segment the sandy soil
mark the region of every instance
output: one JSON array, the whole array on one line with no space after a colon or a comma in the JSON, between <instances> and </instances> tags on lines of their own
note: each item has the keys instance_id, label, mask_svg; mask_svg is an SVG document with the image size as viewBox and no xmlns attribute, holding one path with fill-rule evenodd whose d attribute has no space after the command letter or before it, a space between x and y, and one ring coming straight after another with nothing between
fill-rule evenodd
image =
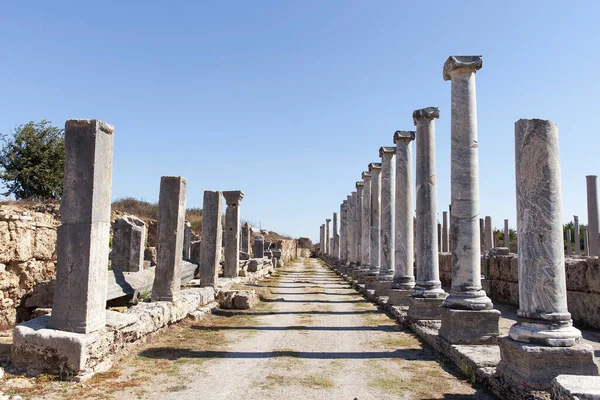
<instances>
[{"instance_id":1,"label":"sandy soil","mask_svg":"<svg viewBox=\"0 0 600 400\"><path fill-rule=\"evenodd\" d=\"M490 398L467 382L454 368L439 361L435 352L360 296L338 277L314 259L306 259L278 270L275 275L254 287L265 298L256 308L246 311L222 311L198 321L187 320L171 327L132 349L110 370L82 384L53 381L50 377L29 380L14 378L14 383L21 379L21 388L10 385L6 393L18 393L29 398L176 399L298 399L485 399Z\"/></svg>"}]
</instances>

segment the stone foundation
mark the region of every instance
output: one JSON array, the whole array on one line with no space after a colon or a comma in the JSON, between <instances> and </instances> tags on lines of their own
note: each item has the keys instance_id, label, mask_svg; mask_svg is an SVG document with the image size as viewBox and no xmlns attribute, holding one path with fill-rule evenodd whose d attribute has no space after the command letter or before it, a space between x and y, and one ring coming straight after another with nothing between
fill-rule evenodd
<instances>
[{"instance_id":1,"label":"stone foundation","mask_svg":"<svg viewBox=\"0 0 600 400\"><path fill-rule=\"evenodd\" d=\"M441 313L440 308L443 302L444 298L424 298L410 297L408 301L409 310L408 311L408 316L409 320L441 320Z\"/></svg>"},{"instance_id":2,"label":"stone foundation","mask_svg":"<svg viewBox=\"0 0 600 400\"><path fill-rule=\"evenodd\" d=\"M444 339L453 344L481 344L492 341L499 335L499 320L501 315L500 311L494 309L490 310L479 310L475 311L469 310L458 310L441 307L441 328L439 334Z\"/></svg>"}]
</instances>

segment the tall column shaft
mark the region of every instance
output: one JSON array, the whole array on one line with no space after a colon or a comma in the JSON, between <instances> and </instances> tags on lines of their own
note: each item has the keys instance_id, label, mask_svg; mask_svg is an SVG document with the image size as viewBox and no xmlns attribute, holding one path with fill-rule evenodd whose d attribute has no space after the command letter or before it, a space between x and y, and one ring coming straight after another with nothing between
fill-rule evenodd
<instances>
[{"instance_id":1,"label":"tall column shaft","mask_svg":"<svg viewBox=\"0 0 600 400\"><path fill-rule=\"evenodd\" d=\"M215 286L218 278L218 270L220 261L222 240L222 223L221 219L222 211L222 192L218 191L205 191L203 201L202 230L201 253L201 260L199 266L200 277L202 286Z\"/></svg>"},{"instance_id":2,"label":"tall column shaft","mask_svg":"<svg viewBox=\"0 0 600 400\"><path fill-rule=\"evenodd\" d=\"M392 280L395 272L395 186L395 174L396 170L395 159L396 148L390 146L380 147L380 156L382 161L381 174L381 201L380 246L380 269L377 280Z\"/></svg>"},{"instance_id":3,"label":"tall column shaft","mask_svg":"<svg viewBox=\"0 0 600 400\"><path fill-rule=\"evenodd\" d=\"M588 237L589 253L591 257L600 255L598 250L599 240L598 242L599 226L598 206L597 183L597 176L593 175L586 176L587 201L588 221Z\"/></svg>"},{"instance_id":4,"label":"tall column shaft","mask_svg":"<svg viewBox=\"0 0 600 400\"><path fill-rule=\"evenodd\" d=\"M574 248L576 257L581 255L581 248L580 229L578 216L573 216L574 220L574 236L575 244Z\"/></svg>"},{"instance_id":5,"label":"tall column shaft","mask_svg":"<svg viewBox=\"0 0 600 400\"><path fill-rule=\"evenodd\" d=\"M504 219L504 247L507 247L509 250L510 252L510 236L509 221L508 219Z\"/></svg>"},{"instance_id":6,"label":"tall column shaft","mask_svg":"<svg viewBox=\"0 0 600 400\"><path fill-rule=\"evenodd\" d=\"M571 256L572 254L571 246L572 240L571 230L569 228L566 232L566 249L565 247L566 254L567 256Z\"/></svg>"},{"instance_id":7,"label":"tall column shaft","mask_svg":"<svg viewBox=\"0 0 600 400\"><path fill-rule=\"evenodd\" d=\"M586 257L590 255L589 248L589 242L588 231L587 227L585 228L584 229L584 254Z\"/></svg>"},{"instance_id":8,"label":"tall column shaft","mask_svg":"<svg viewBox=\"0 0 600 400\"><path fill-rule=\"evenodd\" d=\"M244 196L244 193L240 191L224 191L223 194L227 204L226 213L224 238L225 262L223 270L224 277L228 278L237 277L239 270L239 253L240 249L239 245L240 229L240 218L239 205Z\"/></svg>"},{"instance_id":9,"label":"tall column shaft","mask_svg":"<svg viewBox=\"0 0 600 400\"><path fill-rule=\"evenodd\" d=\"M321 255L325 254L324 253L324 224L320 225L320 233L319 246Z\"/></svg>"},{"instance_id":10,"label":"tall column shaft","mask_svg":"<svg viewBox=\"0 0 600 400\"><path fill-rule=\"evenodd\" d=\"M371 181L372 177L370 173L366 172L362 172L363 184L362 206L361 221L361 264L367 268L370 264L370 228L371 206Z\"/></svg>"},{"instance_id":11,"label":"tall column shaft","mask_svg":"<svg viewBox=\"0 0 600 400\"><path fill-rule=\"evenodd\" d=\"M480 213L478 155L478 141L475 72L482 67L482 58L478 56L449 57L444 66L444 80L451 80L451 206L452 264L452 286L450 294L443 304L449 308L477 310L493 308L492 303L481 286L481 254L480 231L478 223Z\"/></svg>"},{"instance_id":12,"label":"tall column shaft","mask_svg":"<svg viewBox=\"0 0 600 400\"><path fill-rule=\"evenodd\" d=\"M72 119L65 123L65 165L64 184L61 202L61 222L57 234L57 251L56 284L52 312L47 328L82 333L90 333L105 327L106 319L106 296L110 225L114 128L110 125L98 120Z\"/></svg>"},{"instance_id":13,"label":"tall column shaft","mask_svg":"<svg viewBox=\"0 0 600 400\"><path fill-rule=\"evenodd\" d=\"M358 233L357 226L357 195L356 191L351 193L351 234L349 238L349 243L350 251L349 249L350 259L350 263L357 263L357 237Z\"/></svg>"},{"instance_id":14,"label":"tall column shaft","mask_svg":"<svg viewBox=\"0 0 600 400\"><path fill-rule=\"evenodd\" d=\"M341 203L340 210L340 255L339 257L342 262L347 262L347 248L346 244L347 228L347 201L345 200Z\"/></svg>"},{"instance_id":15,"label":"tall column shaft","mask_svg":"<svg viewBox=\"0 0 600 400\"><path fill-rule=\"evenodd\" d=\"M371 174L371 204L370 227L370 268L371 272L377 274L380 269L380 247L381 203L381 163L369 163L369 171Z\"/></svg>"},{"instance_id":16,"label":"tall column shaft","mask_svg":"<svg viewBox=\"0 0 600 400\"><path fill-rule=\"evenodd\" d=\"M330 241L331 237L330 226L331 219L326 219L325 236L325 254L330 255L331 255Z\"/></svg>"},{"instance_id":17,"label":"tall column shaft","mask_svg":"<svg viewBox=\"0 0 600 400\"><path fill-rule=\"evenodd\" d=\"M492 220L490 216L486 216L485 219L485 244L486 250L490 250L490 249L494 248L494 244L493 227Z\"/></svg>"},{"instance_id":18,"label":"tall column shaft","mask_svg":"<svg viewBox=\"0 0 600 400\"><path fill-rule=\"evenodd\" d=\"M362 262L362 246L363 226L362 222L363 208L363 195L364 185L362 181L357 181L356 184L357 193L356 214L356 236L355 240L356 250L356 262L359 266Z\"/></svg>"},{"instance_id":19,"label":"tall column shaft","mask_svg":"<svg viewBox=\"0 0 600 400\"><path fill-rule=\"evenodd\" d=\"M443 223L442 234L442 252L447 252L449 251L448 222L448 214L445 210L443 213L443 218L442 225Z\"/></svg>"},{"instance_id":20,"label":"tall column shaft","mask_svg":"<svg viewBox=\"0 0 600 400\"><path fill-rule=\"evenodd\" d=\"M413 288L415 284L414 269L414 242L413 219L413 188L412 167L413 163L412 156L412 143L415 138L415 131L396 131L394 135L394 142L396 145L396 172L395 177L396 181L395 190L395 270L392 287L394 289L402 289L409 290Z\"/></svg>"},{"instance_id":21,"label":"tall column shaft","mask_svg":"<svg viewBox=\"0 0 600 400\"><path fill-rule=\"evenodd\" d=\"M417 220L416 239L417 244L416 257L417 276L413 297L426 297L437 298L445 296L439 277L438 247L437 238L436 173L435 144L435 118L439 118L439 110L436 106L414 111L413 117L416 128L416 216Z\"/></svg>"},{"instance_id":22,"label":"tall column shaft","mask_svg":"<svg viewBox=\"0 0 600 400\"><path fill-rule=\"evenodd\" d=\"M557 126L550 121L536 119L532 120L521 119L515 123L515 151L519 274L519 305L518 316L522 319L511 327L509 334L512 339L523 342L546 344L552 346L572 346L582 338L580 332L572 326L571 316L567 308L567 298L563 244L559 147Z\"/></svg>"}]
</instances>

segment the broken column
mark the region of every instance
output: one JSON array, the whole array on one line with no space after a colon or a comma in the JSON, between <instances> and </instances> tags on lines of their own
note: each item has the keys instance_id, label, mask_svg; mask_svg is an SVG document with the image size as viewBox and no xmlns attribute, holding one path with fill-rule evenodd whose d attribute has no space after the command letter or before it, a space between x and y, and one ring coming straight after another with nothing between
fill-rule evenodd
<instances>
[{"instance_id":1,"label":"broken column","mask_svg":"<svg viewBox=\"0 0 600 400\"><path fill-rule=\"evenodd\" d=\"M435 132L435 119L439 118L439 107L429 107L414 111L413 118L416 129L416 219L417 223L416 236L416 266L417 272L416 283L409 301L409 318L415 320L431 320L440 318L439 309L446 294L442 288L439 276L439 264L436 228L437 221L436 192Z\"/></svg>"},{"instance_id":2,"label":"broken column","mask_svg":"<svg viewBox=\"0 0 600 400\"><path fill-rule=\"evenodd\" d=\"M370 257L370 270L365 278L365 282L375 280L380 270L380 235L381 215L380 211L381 207L381 163L371 163L367 166L371 175L371 198L370 229L370 247L369 251Z\"/></svg>"},{"instance_id":3,"label":"broken column","mask_svg":"<svg viewBox=\"0 0 600 400\"><path fill-rule=\"evenodd\" d=\"M475 74L482 66L482 56L452 56L446 61L443 70L444 80L451 80L451 187L452 283L451 290L441 309L442 322L439 336L451 343L474 344L490 340L499 335L499 324L500 312L493 309L492 301L486 294L481 285L481 250L478 222L480 214L478 157L478 139ZM492 229L491 217L487 225Z\"/></svg>"},{"instance_id":4,"label":"broken column","mask_svg":"<svg viewBox=\"0 0 600 400\"><path fill-rule=\"evenodd\" d=\"M178 301L180 296L181 271L186 203L186 181L183 177L173 176L162 176L160 184L157 239L158 243L157 254L157 263L151 297L152 301Z\"/></svg>"},{"instance_id":5,"label":"broken column","mask_svg":"<svg viewBox=\"0 0 600 400\"><path fill-rule=\"evenodd\" d=\"M413 205L413 188L412 167L413 163L412 154L412 143L415 138L415 131L395 131L393 140L396 145L395 224L394 276L391 288L388 292L388 305L393 306L408 306L408 297L415 285L414 268L414 256Z\"/></svg>"},{"instance_id":6,"label":"broken column","mask_svg":"<svg viewBox=\"0 0 600 400\"><path fill-rule=\"evenodd\" d=\"M494 248L494 243L493 228L492 221L490 216L486 216L485 219L485 235L484 233L485 246L486 250L490 250L490 249Z\"/></svg>"},{"instance_id":7,"label":"broken column","mask_svg":"<svg viewBox=\"0 0 600 400\"><path fill-rule=\"evenodd\" d=\"M338 215L335 211L333 214L333 235L332 240L333 244L332 249L332 256L336 259L340 258L339 257L339 244L338 223Z\"/></svg>"},{"instance_id":8,"label":"broken column","mask_svg":"<svg viewBox=\"0 0 600 400\"><path fill-rule=\"evenodd\" d=\"M510 327L509 336L500 342L501 360L496 372L506 379L531 390L547 390L553 378L560 374L598 375L598 367L594 362L594 352L590 345L580 344L581 332L572 325L571 315L568 311L563 244L563 232L561 202L560 164L557 126L550 121L537 119L529 120L521 119L515 123L515 151L519 274L519 306L517 322Z\"/></svg>"},{"instance_id":9,"label":"broken column","mask_svg":"<svg viewBox=\"0 0 600 400\"><path fill-rule=\"evenodd\" d=\"M65 165L64 184L61 202L61 222L57 234L57 251L56 284L52 313L47 325L48 328L78 333L90 333L105 327L106 315L105 311L110 228L110 221L114 127L96 119L71 119L65 123Z\"/></svg>"},{"instance_id":10,"label":"broken column","mask_svg":"<svg viewBox=\"0 0 600 400\"><path fill-rule=\"evenodd\" d=\"M395 272L395 178L396 169L395 160L396 146L382 146L379 151L381 159L381 179L380 188L381 192L380 215L381 220L380 225L380 268L376 279L375 292L375 296L387 296L392 283Z\"/></svg>"},{"instance_id":11,"label":"broken column","mask_svg":"<svg viewBox=\"0 0 600 400\"><path fill-rule=\"evenodd\" d=\"M597 175L588 175L586 178L587 200L588 222L588 243L589 255L593 257L599 255L598 247L599 241L598 242L599 228L598 203L597 190Z\"/></svg>"},{"instance_id":12,"label":"broken column","mask_svg":"<svg viewBox=\"0 0 600 400\"><path fill-rule=\"evenodd\" d=\"M578 216L573 216L574 220L574 239L575 241L574 252L576 256L580 256L581 254L580 230Z\"/></svg>"},{"instance_id":13,"label":"broken column","mask_svg":"<svg viewBox=\"0 0 600 400\"><path fill-rule=\"evenodd\" d=\"M372 175L368 172L362 172L363 184L362 206L361 219L361 264L364 271L368 271L370 267L370 230L371 208L371 181Z\"/></svg>"},{"instance_id":14,"label":"broken column","mask_svg":"<svg viewBox=\"0 0 600 400\"><path fill-rule=\"evenodd\" d=\"M201 257L199 268L200 277L202 286L215 286L217 282L221 254L222 234L222 224L221 220L222 210L222 193L219 191L205 191L203 201L202 228ZM262 258L256 254L255 257Z\"/></svg>"},{"instance_id":15,"label":"broken column","mask_svg":"<svg viewBox=\"0 0 600 400\"><path fill-rule=\"evenodd\" d=\"M442 232L442 252L448 252L449 250L449 238L448 233L449 235L448 224L448 214L445 210L443 213L443 218L442 225L443 223Z\"/></svg>"},{"instance_id":16,"label":"broken column","mask_svg":"<svg viewBox=\"0 0 600 400\"><path fill-rule=\"evenodd\" d=\"M191 250L192 232L191 225L189 221L185 221L184 226L183 248L183 258L186 259L190 259L191 255Z\"/></svg>"},{"instance_id":17,"label":"broken column","mask_svg":"<svg viewBox=\"0 0 600 400\"><path fill-rule=\"evenodd\" d=\"M251 229L248 223L244 223L244 224L241 229L241 236L240 251L246 253L250 254L250 237Z\"/></svg>"},{"instance_id":18,"label":"broken column","mask_svg":"<svg viewBox=\"0 0 600 400\"><path fill-rule=\"evenodd\" d=\"M331 219L326 219L325 234L325 254L327 255L331 255L330 240L331 239L330 226Z\"/></svg>"},{"instance_id":19,"label":"broken column","mask_svg":"<svg viewBox=\"0 0 600 400\"><path fill-rule=\"evenodd\" d=\"M223 194L227 206L226 210L224 240L225 263L223 269L223 277L230 278L237 277L239 270L239 258L240 216L239 207L245 193L239 191L224 191Z\"/></svg>"},{"instance_id":20,"label":"broken column","mask_svg":"<svg viewBox=\"0 0 600 400\"><path fill-rule=\"evenodd\" d=\"M135 216L127 215L115 220L113 227L113 248L111 254L111 269L127 272L137 272L143 270L143 266L146 237L146 227L144 222Z\"/></svg>"},{"instance_id":21,"label":"broken column","mask_svg":"<svg viewBox=\"0 0 600 400\"><path fill-rule=\"evenodd\" d=\"M256 234L254 237L254 258L261 259L265 257L264 244L264 236L260 234ZM322 226L323 232L323 236L325 235L324 232L325 228L323 224Z\"/></svg>"}]
</instances>

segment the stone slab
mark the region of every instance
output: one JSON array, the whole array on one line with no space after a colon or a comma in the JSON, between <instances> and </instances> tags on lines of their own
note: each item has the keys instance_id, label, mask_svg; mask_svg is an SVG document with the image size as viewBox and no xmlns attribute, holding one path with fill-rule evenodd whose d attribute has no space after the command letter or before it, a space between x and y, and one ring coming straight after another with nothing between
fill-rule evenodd
<instances>
[{"instance_id":1,"label":"stone slab","mask_svg":"<svg viewBox=\"0 0 600 400\"><path fill-rule=\"evenodd\" d=\"M444 299L440 298L425 298L409 297L409 305L408 318L411 320L441 320L441 313L440 308Z\"/></svg>"},{"instance_id":2,"label":"stone slab","mask_svg":"<svg viewBox=\"0 0 600 400\"><path fill-rule=\"evenodd\" d=\"M558 375L552 382L551 389L550 391L552 400L600 400L600 377L596 376L561 375Z\"/></svg>"},{"instance_id":3,"label":"stone slab","mask_svg":"<svg viewBox=\"0 0 600 400\"><path fill-rule=\"evenodd\" d=\"M441 327L439 335L452 344L480 344L492 341L499 335L499 321L501 314L499 310L458 310L441 307Z\"/></svg>"}]
</instances>

